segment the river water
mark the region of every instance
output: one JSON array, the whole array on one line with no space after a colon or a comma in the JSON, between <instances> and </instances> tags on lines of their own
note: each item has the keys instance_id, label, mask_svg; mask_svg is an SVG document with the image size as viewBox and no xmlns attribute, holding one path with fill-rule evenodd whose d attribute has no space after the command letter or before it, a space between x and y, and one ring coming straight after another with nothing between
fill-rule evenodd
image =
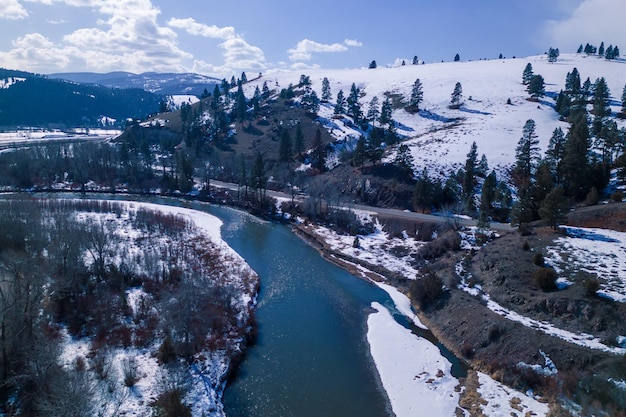
<instances>
[{"instance_id":1,"label":"river water","mask_svg":"<svg viewBox=\"0 0 626 417\"><path fill-rule=\"evenodd\" d=\"M248 214L230 208L173 199L151 198L135 198L139 200L162 204L182 206L211 213L222 220L222 237L260 276L261 286L256 313L258 335L254 344L249 347L233 378L227 384L223 399L227 417L295 417L342 416L377 417L393 415L373 361L366 338L366 324L372 302L378 302L390 310L398 322L434 343L453 365L452 372L454 376L464 376L465 371L456 359L437 342L430 332L421 332L396 310L388 294L373 284L357 278L321 257L318 252L299 238L285 226L260 220ZM136 199L117 195L86 198Z\"/></svg>"}]
</instances>

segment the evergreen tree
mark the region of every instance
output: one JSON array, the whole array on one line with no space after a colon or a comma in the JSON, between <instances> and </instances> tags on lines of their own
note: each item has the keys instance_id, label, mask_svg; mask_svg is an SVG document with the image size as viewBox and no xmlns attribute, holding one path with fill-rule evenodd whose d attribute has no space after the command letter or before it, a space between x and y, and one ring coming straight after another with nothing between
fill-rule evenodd
<instances>
[{"instance_id":1,"label":"evergreen tree","mask_svg":"<svg viewBox=\"0 0 626 417\"><path fill-rule=\"evenodd\" d=\"M234 74L231 78L230 84L230 88L233 88L237 86L237 83L238 85L236 78L235 80Z\"/></svg>"},{"instance_id":2,"label":"evergreen tree","mask_svg":"<svg viewBox=\"0 0 626 417\"><path fill-rule=\"evenodd\" d=\"M481 192L480 212L483 213L484 212L491 215L493 208L492 206L496 196L496 192L497 180L495 171L492 171L484 180Z\"/></svg>"},{"instance_id":3,"label":"evergreen tree","mask_svg":"<svg viewBox=\"0 0 626 417\"><path fill-rule=\"evenodd\" d=\"M379 105L379 100L377 96L373 96L369 103L367 114L367 119L373 124L378 119L380 114Z\"/></svg>"},{"instance_id":4,"label":"evergreen tree","mask_svg":"<svg viewBox=\"0 0 626 417\"><path fill-rule=\"evenodd\" d=\"M221 95L220 90L217 84L216 84L213 91L211 104L211 108L215 111L220 106L221 102Z\"/></svg>"},{"instance_id":5,"label":"evergreen tree","mask_svg":"<svg viewBox=\"0 0 626 417\"><path fill-rule=\"evenodd\" d=\"M587 116L585 112L579 112L572 115L572 121L570 129L567 134L565 144L564 153L561 165L562 169L561 178L565 194L578 200L583 198L587 195L588 181L587 177L589 169L588 154L590 147L589 133Z\"/></svg>"},{"instance_id":6,"label":"evergreen tree","mask_svg":"<svg viewBox=\"0 0 626 417\"><path fill-rule=\"evenodd\" d=\"M558 48L554 48L550 47L548 53L548 61L552 63L556 62L560 54Z\"/></svg>"},{"instance_id":7,"label":"evergreen tree","mask_svg":"<svg viewBox=\"0 0 626 417\"><path fill-rule=\"evenodd\" d=\"M580 94L581 84L580 75L576 67L572 71L567 73L565 83L565 91L569 94Z\"/></svg>"},{"instance_id":8,"label":"evergreen tree","mask_svg":"<svg viewBox=\"0 0 626 417\"><path fill-rule=\"evenodd\" d=\"M545 89L544 80L541 75L534 75L531 80L528 86L528 91L532 99L537 100L545 96Z\"/></svg>"},{"instance_id":9,"label":"evergreen tree","mask_svg":"<svg viewBox=\"0 0 626 417\"><path fill-rule=\"evenodd\" d=\"M393 106L390 98L386 97L382 104L379 118L379 122L382 126L391 124L393 122L392 115Z\"/></svg>"},{"instance_id":10,"label":"evergreen tree","mask_svg":"<svg viewBox=\"0 0 626 417\"><path fill-rule=\"evenodd\" d=\"M321 101L325 103L331 100L332 98L330 83L327 77L324 77L322 81L322 86Z\"/></svg>"},{"instance_id":11,"label":"evergreen tree","mask_svg":"<svg viewBox=\"0 0 626 417\"><path fill-rule=\"evenodd\" d=\"M567 200L561 187L557 187L550 191L541 204L539 211L539 217L553 228L556 229L559 223L566 219L568 209Z\"/></svg>"},{"instance_id":12,"label":"evergreen tree","mask_svg":"<svg viewBox=\"0 0 626 417\"><path fill-rule=\"evenodd\" d=\"M336 104L334 108L334 114L336 115L340 115L345 113L346 111L346 101L344 97L344 94L342 90L339 90L338 94L337 95Z\"/></svg>"},{"instance_id":13,"label":"evergreen tree","mask_svg":"<svg viewBox=\"0 0 626 417\"><path fill-rule=\"evenodd\" d=\"M304 87L312 85L311 84L310 76L308 76L304 74L303 73L300 77L299 84L300 87Z\"/></svg>"},{"instance_id":14,"label":"evergreen tree","mask_svg":"<svg viewBox=\"0 0 626 417\"><path fill-rule=\"evenodd\" d=\"M346 101L347 103L347 111L348 115L352 117L357 125L362 117L361 106L359 102L360 91L353 82L352 82L350 93Z\"/></svg>"},{"instance_id":15,"label":"evergreen tree","mask_svg":"<svg viewBox=\"0 0 626 417\"><path fill-rule=\"evenodd\" d=\"M262 88L262 97L264 100L268 100L270 96L270 91L266 81L264 81Z\"/></svg>"},{"instance_id":16,"label":"evergreen tree","mask_svg":"<svg viewBox=\"0 0 626 417\"><path fill-rule=\"evenodd\" d=\"M565 140L565 136L561 128L557 126L554 130L549 142L548 148L546 151L546 160L550 167L552 173L555 177L558 185L560 182L560 178L561 164L564 154Z\"/></svg>"},{"instance_id":17,"label":"evergreen tree","mask_svg":"<svg viewBox=\"0 0 626 417\"><path fill-rule=\"evenodd\" d=\"M320 105L320 101L315 91L310 88L310 86L307 86L303 95L301 99L301 105L304 110L308 113L313 115L317 115Z\"/></svg>"},{"instance_id":18,"label":"evergreen tree","mask_svg":"<svg viewBox=\"0 0 626 417\"><path fill-rule=\"evenodd\" d=\"M554 181L550 165L547 160L544 159L539 162L536 169L535 177L535 181L532 188L533 200L536 204L540 204L544 200L547 195L554 187Z\"/></svg>"},{"instance_id":19,"label":"evergreen tree","mask_svg":"<svg viewBox=\"0 0 626 417\"><path fill-rule=\"evenodd\" d=\"M460 61L460 55L457 53L454 58L454 62L456 62Z\"/></svg>"},{"instance_id":20,"label":"evergreen tree","mask_svg":"<svg viewBox=\"0 0 626 417\"><path fill-rule=\"evenodd\" d=\"M312 158L312 167L320 172L326 172L326 153L325 146L322 141L321 136L321 130L318 128L316 131L312 145L313 149L311 154Z\"/></svg>"},{"instance_id":21,"label":"evergreen tree","mask_svg":"<svg viewBox=\"0 0 626 417\"><path fill-rule=\"evenodd\" d=\"M462 104L462 86L460 82L456 82L455 87L452 94L451 95L450 108L459 109Z\"/></svg>"},{"instance_id":22,"label":"evergreen tree","mask_svg":"<svg viewBox=\"0 0 626 417\"><path fill-rule=\"evenodd\" d=\"M410 97L409 102L409 106L413 111L418 112L420 103L423 101L423 89L422 84L419 78L415 80L412 88Z\"/></svg>"},{"instance_id":23,"label":"evergreen tree","mask_svg":"<svg viewBox=\"0 0 626 417\"><path fill-rule=\"evenodd\" d=\"M477 146L475 141L472 144L465 163L464 177L462 185L463 195L464 199L468 199L472 197L474 193L474 186L475 180L478 161Z\"/></svg>"},{"instance_id":24,"label":"evergreen tree","mask_svg":"<svg viewBox=\"0 0 626 417\"><path fill-rule=\"evenodd\" d=\"M611 44L607 49L605 53L605 59L610 60L614 59L613 54L613 47Z\"/></svg>"},{"instance_id":25,"label":"evergreen tree","mask_svg":"<svg viewBox=\"0 0 626 417\"><path fill-rule=\"evenodd\" d=\"M605 79L602 77L595 81L593 89L594 93L593 102L593 112L596 118L603 118L609 116L611 113L611 109L609 103L610 92Z\"/></svg>"},{"instance_id":26,"label":"evergreen tree","mask_svg":"<svg viewBox=\"0 0 626 417\"><path fill-rule=\"evenodd\" d=\"M413 168L414 160L409 148L406 144L401 144L398 149L394 162L394 166L395 165L405 174L410 177L413 175Z\"/></svg>"},{"instance_id":27,"label":"evergreen tree","mask_svg":"<svg viewBox=\"0 0 626 417\"><path fill-rule=\"evenodd\" d=\"M366 153L368 158L374 166L382 159L383 152L382 146L382 139L380 135L380 131L377 129L372 129L370 133L366 142Z\"/></svg>"},{"instance_id":28,"label":"evergreen tree","mask_svg":"<svg viewBox=\"0 0 626 417\"><path fill-rule=\"evenodd\" d=\"M243 92L242 85L240 84L237 91L235 99L235 117L238 121L243 123L247 116L247 110L248 108L246 98Z\"/></svg>"},{"instance_id":29,"label":"evergreen tree","mask_svg":"<svg viewBox=\"0 0 626 417\"><path fill-rule=\"evenodd\" d=\"M362 168L367 157L366 150L366 142L365 138L362 134L357 141L353 155L353 164Z\"/></svg>"},{"instance_id":30,"label":"evergreen tree","mask_svg":"<svg viewBox=\"0 0 626 417\"><path fill-rule=\"evenodd\" d=\"M534 74L533 71L532 65L531 63L527 63L522 75L522 81L523 85L528 85Z\"/></svg>"},{"instance_id":31,"label":"evergreen tree","mask_svg":"<svg viewBox=\"0 0 626 417\"><path fill-rule=\"evenodd\" d=\"M604 56L605 52L605 49L604 42L602 41L599 47L598 51L598 55L603 56Z\"/></svg>"},{"instance_id":32,"label":"evergreen tree","mask_svg":"<svg viewBox=\"0 0 626 417\"><path fill-rule=\"evenodd\" d=\"M241 76L241 80L240 78L242 84L244 84L248 82L248 80L245 72L242 72Z\"/></svg>"},{"instance_id":33,"label":"evergreen tree","mask_svg":"<svg viewBox=\"0 0 626 417\"><path fill-rule=\"evenodd\" d=\"M368 69L373 69L377 68L377 64L375 60L373 60L369 65Z\"/></svg>"},{"instance_id":34,"label":"evergreen tree","mask_svg":"<svg viewBox=\"0 0 626 417\"><path fill-rule=\"evenodd\" d=\"M516 148L516 163L514 171L514 181L518 186L523 184L530 183L530 181L533 177L535 168L538 160L540 156L538 144L539 144L536 133L536 123L530 118L524 125L522 137L520 139Z\"/></svg>"},{"instance_id":35,"label":"evergreen tree","mask_svg":"<svg viewBox=\"0 0 626 417\"><path fill-rule=\"evenodd\" d=\"M251 179L250 184L254 190L257 196L259 201L265 201L265 193L267 188L267 184L268 178L265 169L265 164L262 156L259 152L256 157L251 171Z\"/></svg>"},{"instance_id":36,"label":"evergreen tree","mask_svg":"<svg viewBox=\"0 0 626 417\"><path fill-rule=\"evenodd\" d=\"M294 139L294 144L293 148L295 153L299 156L304 150L304 135L302 131L302 127L300 122L298 122L296 126L296 131Z\"/></svg>"},{"instance_id":37,"label":"evergreen tree","mask_svg":"<svg viewBox=\"0 0 626 417\"><path fill-rule=\"evenodd\" d=\"M413 199L414 208L417 210L421 209L422 213L424 213L433 206L434 200L434 184L429 176L426 168L424 168L421 173L417 176L417 180L414 188Z\"/></svg>"},{"instance_id":38,"label":"evergreen tree","mask_svg":"<svg viewBox=\"0 0 626 417\"><path fill-rule=\"evenodd\" d=\"M412 61L412 65L418 65L419 63L418 57L416 56L414 56Z\"/></svg>"},{"instance_id":39,"label":"evergreen tree","mask_svg":"<svg viewBox=\"0 0 626 417\"><path fill-rule=\"evenodd\" d=\"M622 113L626 113L626 84L623 89L622 95L621 98L622 103L621 107L621 111Z\"/></svg>"},{"instance_id":40,"label":"evergreen tree","mask_svg":"<svg viewBox=\"0 0 626 417\"><path fill-rule=\"evenodd\" d=\"M577 54L581 54L583 51L583 46L581 43L577 51Z\"/></svg>"},{"instance_id":41,"label":"evergreen tree","mask_svg":"<svg viewBox=\"0 0 626 417\"><path fill-rule=\"evenodd\" d=\"M485 154L482 154L476 170L476 174L481 177L485 177L486 176L489 169L488 162L487 158Z\"/></svg>"},{"instance_id":42,"label":"evergreen tree","mask_svg":"<svg viewBox=\"0 0 626 417\"><path fill-rule=\"evenodd\" d=\"M289 134L288 129L282 128L280 133L279 154L279 162L290 162L292 155L292 141Z\"/></svg>"}]
</instances>

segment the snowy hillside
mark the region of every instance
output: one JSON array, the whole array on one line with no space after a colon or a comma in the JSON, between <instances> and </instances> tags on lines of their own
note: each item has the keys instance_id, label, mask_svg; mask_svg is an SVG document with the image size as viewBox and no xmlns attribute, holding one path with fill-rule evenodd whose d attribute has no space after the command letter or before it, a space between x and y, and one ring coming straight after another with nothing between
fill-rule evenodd
<instances>
[{"instance_id":1,"label":"snowy hillside","mask_svg":"<svg viewBox=\"0 0 626 417\"><path fill-rule=\"evenodd\" d=\"M559 126L567 133L568 124L559 121L554 106L556 96L564 87L566 74L577 68L583 81L589 78L592 84L599 77L605 77L611 93L611 106L614 113L620 110L622 92L626 81L626 60L609 61L595 56L563 54L556 63L549 63L546 55L523 58L466 62L452 62L418 65L408 65L391 68L333 70L315 69L269 74L246 85L246 95L251 97L255 87L267 82L268 88L279 90L298 83L301 74L309 76L314 90L321 97L322 80L325 76L330 82L332 97L330 103L322 104L319 113L321 120L337 139L358 138L359 132L345 126L342 120L332 120L334 101L340 89L347 98L353 82L361 91L360 102L365 113L371 100L376 95L382 104L386 93L400 94L408 101L414 81L419 78L423 85L424 98L418 114L412 115L402 109L394 110L393 117L398 124L397 132L405 137L414 157L417 171L425 166L434 174L442 167L463 163L473 141L477 143L479 155L485 153L491 168L514 163L514 151L526 121L531 118L536 122L541 150L545 151L553 130ZM538 103L526 100L529 96L522 82L522 73L527 63L531 63L534 74L542 75L545 80L546 96ZM458 110L449 109L451 94L457 81L462 84L464 105Z\"/></svg>"}]
</instances>

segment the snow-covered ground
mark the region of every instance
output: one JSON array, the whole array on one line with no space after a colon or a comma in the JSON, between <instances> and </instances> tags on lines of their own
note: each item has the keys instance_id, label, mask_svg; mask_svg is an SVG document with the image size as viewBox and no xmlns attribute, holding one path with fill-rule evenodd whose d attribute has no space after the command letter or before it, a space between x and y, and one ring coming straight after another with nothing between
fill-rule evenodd
<instances>
[{"instance_id":1,"label":"snow-covered ground","mask_svg":"<svg viewBox=\"0 0 626 417\"><path fill-rule=\"evenodd\" d=\"M0 132L0 146L6 145L25 144L32 142L40 143L44 141L49 141L60 140L64 141L69 140L77 140L94 139L98 140L117 137L121 134L121 130L111 129L75 129L70 132L67 132L55 129L42 129L34 128L32 129L26 129Z\"/></svg>"},{"instance_id":2,"label":"snow-covered ground","mask_svg":"<svg viewBox=\"0 0 626 417\"><path fill-rule=\"evenodd\" d=\"M246 96L252 97L254 88L266 82L270 88L287 88L290 84L297 85L301 74L309 75L313 89L321 97L322 79L329 78L332 96L329 103L320 105L319 119L337 140L356 140L361 132L350 126L349 119L332 119L335 99L340 89L347 98L353 82L361 91L360 103L365 114L372 98L376 96L382 104L386 94L400 94L408 101L414 81L419 78L423 85L424 100L420 106L421 110L418 114L410 114L403 109L398 109L393 112L399 134L406 138L405 142L411 149L417 172L427 167L431 174L447 173L447 167L460 166L465 160L472 143L476 141L479 155L485 154L491 168L504 167L514 162L516 145L522 134L522 128L528 119L535 120L541 151L545 151L553 130L560 126L566 133L569 125L558 120L558 115L553 109L556 96L564 86L567 73L577 68L584 83L588 76L592 84L599 77L605 77L611 93L611 106L614 113L620 110L621 96L626 80L626 61L621 59L611 61L582 54L562 54L556 63L549 63L546 55L521 58L487 60L468 62L449 62L420 65L408 65L391 68L332 70L320 69L271 73L244 85ZM534 73L544 76L547 95L539 103L526 100L529 96L522 82L522 73L527 63L531 63ZM462 83L464 105L458 110L449 109L450 97L456 82ZM626 126L626 121L617 120L619 126Z\"/></svg>"},{"instance_id":3,"label":"snow-covered ground","mask_svg":"<svg viewBox=\"0 0 626 417\"><path fill-rule=\"evenodd\" d=\"M229 368L230 359L227 351L219 350L205 353L196 358L192 366L174 370L162 366L158 363L154 347L144 348L109 348L104 361L107 365L110 377L105 380L94 379L93 386L102 402L99 406L106 416L122 415L143 416L148 417L152 415L151 404L171 381L177 378L172 372L179 372L187 387L186 402L192 405L193 415L209 415L217 417L224 415L221 399L224 377ZM90 212L82 212L76 215L79 221L100 221L108 224L121 239L125 256L134 259L147 249L145 245L147 241L140 232L129 227L129 213L144 209L179 216L191 222L192 226L181 239L192 240L197 232L207 238L219 248L221 263L226 264L229 276L224 278L241 289L239 301L232 301L240 306L254 305L255 298L245 278L255 275L245 261L222 240L220 230L222 222L210 214L184 208L137 202L115 202L126 206L126 211L119 215L113 213L101 214ZM87 339L74 339L65 333L62 362L70 368L80 360L88 362L91 352L91 341ZM140 288L134 288L126 291L126 297L132 311L136 312L147 294ZM132 366L139 378L132 387L126 388L117 381L123 380L127 366Z\"/></svg>"}]
</instances>

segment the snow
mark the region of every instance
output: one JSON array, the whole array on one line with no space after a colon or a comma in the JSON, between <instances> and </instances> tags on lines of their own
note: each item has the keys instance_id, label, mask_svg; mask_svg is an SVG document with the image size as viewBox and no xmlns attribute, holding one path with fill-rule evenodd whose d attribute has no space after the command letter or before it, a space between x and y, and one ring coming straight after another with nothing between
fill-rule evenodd
<instances>
[{"instance_id":1,"label":"snow","mask_svg":"<svg viewBox=\"0 0 626 417\"><path fill-rule=\"evenodd\" d=\"M199 98L194 95L173 95L168 97L168 106L171 110L175 110L179 109L184 104L191 105L199 101Z\"/></svg>"},{"instance_id":2,"label":"snow","mask_svg":"<svg viewBox=\"0 0 626 417\"><path fill-rule=\"evenodd\" d=\"M478 391L483 399L488 402L482 406L483 414L487 416L512 416L516 415L527 416L546 416L549 411L548 405L539 401L532 397L511 389L504 385L492 379L484 373L477 372L480 385Z\"/></svg>"},{"instance_id":3,"label":"snow","mask_svg":"<svg viewBox=\"0 0 626 417\"><path fill-rule=\"evenodd\" d=\"M388 294L393 301L397 310L406 317L410 320L417 326L423 329L427 329L426 325L423 325L417 316L413 311L410 299L406 295L401 293L397 288L390 285L379 282L376 282L376 285L388 293Z\"/></svg>"},{"instance_id":4,"label":"snow","mask_svg":"<svg viewBox=\"0 0 626 417\"><path fill-rule=\"evenodd\" d=\"M454 417L460 394L454 389L460 382L450 375L451 365L430 342L418 337L396 322L386 308L378 303L372 303L372 307L378 312L369 315L367 340L370 344L370 350L391 403L392 409L397 417L421 415L433 417Z\"/></svg>"},{"instance_id":5,"label":"snow","mask_svg":"<svg viewBox=\"0 0 626 417\"><path fill-rule=\"evenodd\" d=\"M0 89L7 89L19 82L23 82L26 81L26 78L16 77L8 77L10 78L0 79Z\"/></svg>"},{"instance_id":6,"label":"snow","mask_svg":"<svg viewBox=\"0 0 626 417\"><path fill-rule=\"evenodd\" d=\"M29 129L25 129L6 131L0 132L0 146L23 144L30 142L33 143L38 143L59 140L65 141L72 140L100 140L113 138L121 134L121 131L116 129L74 129L70 131L63 131L56 129L45 129L35 128Z\"/></svg>"},{"instance_id":7,"label":"snow","mask_svg":"<svg viewBox=\"0 0 626 417\"><path fill-rule=\"evenodd\" d=\"M598 294L618 302L626 303L626 233L606 229L588 228L563 227L568 236L556 238L553 246L548 247L548 254L544 259L549 263L554 266L559 274L573 274L577 271L584 271L600 278L600 288Z\"/></svg>"},{"instance_id":8,"label":"snow","mask_svg":"<svg viewBox=\"0 0 626 417\"><path fill-rule=\"evenodd\" d=\"M420 79L423 85L424 98L419 114L409 114L403 109L394 109L393 116L397 129L411 150L418 172L425 166L431 174L447 175L449 169L463 163L472 143L476 141L479 155L485 154L491 168L498 168L499 174L504 174L504 168L514 162L514 149L521 136L523 126L528 119L535 120L541 150L545 151L553 130L560 126L566 133L569 125L558 120L558 115L553 109L556 95L564 87L566 74L577 68L583 81L589 76L592 83L599 77L605 77L611 93L612 112L618 112L623 87L626 83L626 60L607 61L603 59L574 54L562 54L556 63L549 63L545 55L522 58L487 60L468 62L450 62L421 65L407 65L393 68L361 69L312 69L275 73L244 84L245 94L251 98L255 88L267 81L269 88L287 88L289 84L297 85L302 73L310 77L313 89L320 97L323 77L329 78L332 96L331 102L320 104L319 120L337 141L355 141L363 133L352 125L350 118L333 119L334 100L341 89L347 98L352 82L361 89L360 103L366 113L371 99L376 96L381 104L386 93L401 94L406 100L416 79ZM539 103L527 101L526 86L521 83L522 73L527 63L531 63L534 73L544 77L547 95ZM449 109L450 96L457 81L462 84L464 104L458 111ZM626 126L626 122L617 119L619 126ZM510 97L512 104L506 104ZM388 158L394 158L393 152Z\"/></svg>"}]
</instances>

